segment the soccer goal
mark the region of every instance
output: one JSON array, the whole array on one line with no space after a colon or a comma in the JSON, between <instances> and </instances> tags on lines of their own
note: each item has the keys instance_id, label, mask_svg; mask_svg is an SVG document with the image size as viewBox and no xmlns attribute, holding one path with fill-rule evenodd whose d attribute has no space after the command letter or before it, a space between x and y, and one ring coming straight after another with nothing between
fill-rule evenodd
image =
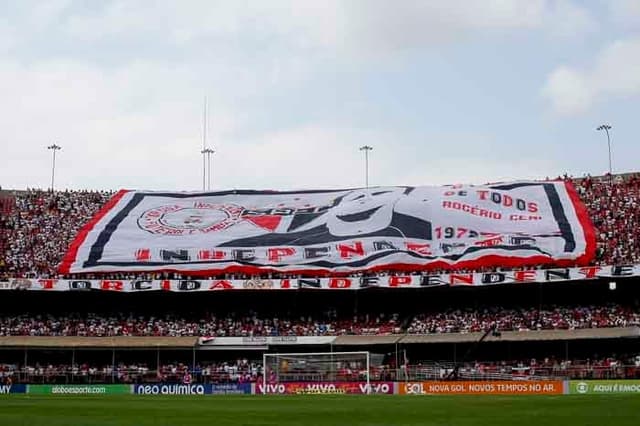
<instances>
[{"instance_id":1,"label":"soccer goal","mask_svg":"<svg viewBox=\"0 0 640 426\"><path fill-rule=\"evenodd\" d=\"M361 384L366 391L363 393L369 393L371 388L370 379L370 352L332 352L310 353L263 353L263 390L279 387L283 389L289 384L295 383L316 384L320 386L331 384L332 387L351 384Z\"/></svg>"}]
</instances>

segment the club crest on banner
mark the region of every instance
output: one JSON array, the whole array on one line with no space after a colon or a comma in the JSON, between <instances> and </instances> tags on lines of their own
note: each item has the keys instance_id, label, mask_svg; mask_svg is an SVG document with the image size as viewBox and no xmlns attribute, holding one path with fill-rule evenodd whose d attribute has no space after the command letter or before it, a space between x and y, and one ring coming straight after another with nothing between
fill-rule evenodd
<instances>
[{"instance_id":1,"label":"club crest on banner","mask_svg":"<svg viewBox=\"0 0 640 426\"><path fill-rule=\"evenodd\" d=\"M146 211L139 217L138 224L140 228L153 234L170 235L188 235L198 233L207 233L219 231L229 228L241 220L242 207L230 204L215 204L199 202L194 202L184 205L176 204L157 207Z\"/></svg>"}]
</instances>

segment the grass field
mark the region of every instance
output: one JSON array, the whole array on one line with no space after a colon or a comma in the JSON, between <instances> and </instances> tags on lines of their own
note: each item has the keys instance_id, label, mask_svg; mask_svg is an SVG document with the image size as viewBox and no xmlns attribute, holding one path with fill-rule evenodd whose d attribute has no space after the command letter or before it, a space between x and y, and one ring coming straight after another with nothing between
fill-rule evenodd
<instances>
[{"instance_id":1,"label":"grass field","mask_svg":"<svg viewBox=\"0 0 640 426\"><path fill-rule=\"evenodd\" d=\"M640 398L635 395L605 396L557 396L551 397L457 396L453 397L403 396L188 396L179 397L137 396L46 396L13 395L0 398L0 426L18 425L42 426L77 425L89 426L98 425L165 425L169 426L196 425L454 425L515 425L519 426L536 425L586 426L591 425L637 425L640 420Z\"/></svg>"}]
</instances>

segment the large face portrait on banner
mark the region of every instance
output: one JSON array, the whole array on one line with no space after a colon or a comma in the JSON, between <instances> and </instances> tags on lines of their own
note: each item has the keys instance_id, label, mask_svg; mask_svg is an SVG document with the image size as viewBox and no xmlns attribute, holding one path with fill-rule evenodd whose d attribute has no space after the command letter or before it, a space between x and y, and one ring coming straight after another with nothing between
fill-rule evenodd
<instances>
[{"instance_id":1,"label":"large face portrait on banner","mask_svg":"<svg viewBox=\"0 0 640 426\"><path fill-rule=\"evenodd\" d=\"M268 271L311 273L315 271L344 272L387 269L410 270L426 270L440 268L479 268L493 265L518 266L531 264L578 265L587 263L593 256L595 245L594 231L585 209L570 183L558 182L517 182L478 186L462 185L406 187L402 186L331 190L289 191L285 192L240 190L206 193L120 191L75 239L61 266L61 272L120 271L176 271L207 272L237 271L249 273Z\"/></svg>"}]
</instances>

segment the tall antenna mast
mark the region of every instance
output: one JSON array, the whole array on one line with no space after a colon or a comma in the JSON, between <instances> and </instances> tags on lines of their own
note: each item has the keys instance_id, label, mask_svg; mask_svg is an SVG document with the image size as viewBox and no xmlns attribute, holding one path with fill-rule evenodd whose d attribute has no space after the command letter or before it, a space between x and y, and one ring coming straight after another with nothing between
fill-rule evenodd
<instances>
[{"instance_id":1,"label":"tall antenna mast","mask_svg":"<svg viewBox=\"0 0 640 426\"><path fill-rule=\"evenodd\" d=\"M201 153L203 157L202 178L202 191L205 191L206 175L206 151L207 129L207 98L205 94L204 98L203 113L203 132L202 149Z\"/></svg>"},{"instance_id":2,"label":"tall antenna mast","mask_svg":"<svg viewBox=\"0 0 640 426\"><path fill-rule=\"evenodd\" d=\"M208 116L207 110L208 106L207 97L205 94L204 100L203 119L203 147L201 148L205 149L207 145L207 133L208 129L207 122L207 114Z\"/></svg>"}]
</instances>

